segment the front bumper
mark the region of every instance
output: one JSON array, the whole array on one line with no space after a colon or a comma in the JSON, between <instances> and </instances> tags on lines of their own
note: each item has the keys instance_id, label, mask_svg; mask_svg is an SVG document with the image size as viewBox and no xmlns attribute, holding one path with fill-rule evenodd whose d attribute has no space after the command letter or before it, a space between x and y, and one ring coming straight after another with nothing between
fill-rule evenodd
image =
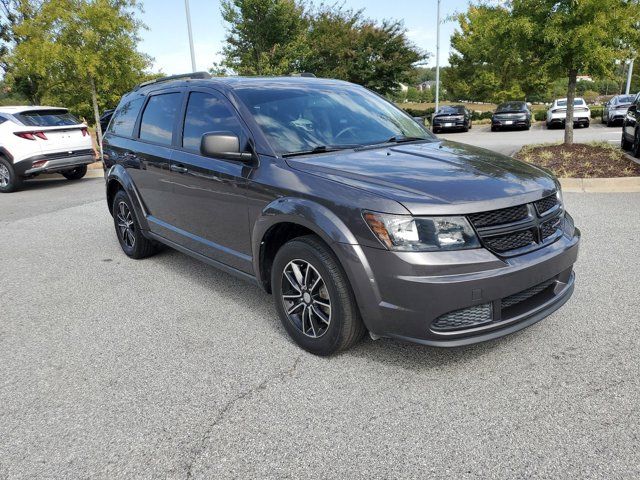
<instances>
[{"instance_id":1,"label":"front bumper","mask_svg":"<svg viewBox=\"0 0 640 480\"><path fill-rule=\"evenodd\" d=\"M525 117L517 117L507 118L493 117L491 123L492 127L503 128L521 128L526 127L530 125L530 120Z\"/></svg>"},{"instance_id":2,"label":"front bumper","mask_svg":"<svg viewBox=\"0 0 640 480\"><path fill-rule=\"evenodd\" d=\"M93 163L97 160L91 150L91 153L85 152L78 155L63 156L55 155L41 155L17 162L14 166L17 174L24 177L29 177L46 173L56 173L75 168L79 166L88 165Z\"/></svg>"},{"instance_id":3,"label":"front bumper","mask_svg":"<svg viewBox=\"0 0 640 480\"><path fill-rule=\"evenodd\" d=\"M432 124L432 129L443 130L457 130L466 128L467 124L465 120L443 120L435 119Z\"/></svg>"},{"instance_id":4,"label":"front bumper","mask_svg":"<svg viewBox=\"0 0 640 480\"><path fill-rule=\"evenodd\" d=\"M501 259L487 250L479 249L450 252L393 252L381 249L341 244L337 245L339 256L350 278L364 322L372 334L382 337L389 337L433 346L452 347L481 342L500 337L524 328L548 316L566 302L572 294L574 282L573 265L578 257L580 231L576 229L571 235L563 234L557 241L543 248L521 256ZM491 309L493 321L477 326L438 330L433 324L450 314L474 307ZM541 285L547 285L544 289L512 306L500 309L503 301L514 298Z\"/></svg>"},{"instance_id":5,"label":"front bumper","mask_svg":"<svg viewBox=\"0 0 640 480\"><path fill-rule=\"evenodd\" d=\"M623 121L627 114L627 109L625 108L626 109L615 110L611 110L609 113L609 121L613 122L622 121Z\"/></svg>"}]
</instances>

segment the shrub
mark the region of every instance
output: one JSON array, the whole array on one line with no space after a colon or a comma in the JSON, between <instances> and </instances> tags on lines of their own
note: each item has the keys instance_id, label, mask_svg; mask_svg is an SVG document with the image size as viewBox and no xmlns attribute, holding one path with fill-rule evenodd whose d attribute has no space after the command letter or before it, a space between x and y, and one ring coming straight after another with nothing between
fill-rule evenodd
<instances>
[{"instance_id":1,"label":"shrub","mask_svg":"<svg viewBox=\"0 0 640 480\"><path fill-rule=\"evenodd\" d=\"M603 107L591 107L591 118L597 118L602 117L603 111Z\"/></svg>"},{"instance_id":2,"label":"shrub","mask_svg":"<svg viewBox=\"0 0 640 480\"><path fill-rule=\"evenodd\" d=\"M548 113L544 110L538 110L533 112L534 117L535 121L545 121L546 119L546 113Z\"/></svg>"}]
</instances>

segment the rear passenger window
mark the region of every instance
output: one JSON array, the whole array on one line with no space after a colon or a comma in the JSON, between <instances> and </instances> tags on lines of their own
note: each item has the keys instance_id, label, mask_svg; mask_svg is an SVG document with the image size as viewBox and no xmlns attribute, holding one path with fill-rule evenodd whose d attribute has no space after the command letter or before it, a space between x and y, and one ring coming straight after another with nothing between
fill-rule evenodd
<instances>
[{"instance_id":1,"label":"rear passenger window","mask_svg":"<svg viewBox=\"0 0 640 480\"><path fill-rule=\"evenodd\" d=\"M108 131L116 135L127 137L132 137L136 120L144 99L144 97L139 97L125 104L116 111L108 127Z\"/></svg>"},{"instance_id":2,"label":"rear passenger window","mask_svg":"<svg viewBox=\"0 0 640 480\"><path fill-rule=\"evenodd\" d=\"M152 96L149 100L142 116L139 139L166 145L171 145L172 141L173 126L178 112L181 106L182 97L182 93L170 93Z\"/></svg>"},{"instance_id":3,"label":"rear passenger window","mask_svg":"<svg viewBox=\"0 0 640 480\"><path fill-rule=\"evenodd\" d=\"M242 129L239 121L235 113L227 104L224 98L218 96L210 93L192 92L190 95L186 111L184 124L182 145L186 149L198 152L200 151L201 138L204 133L218 131L227 131L237 134L242 142Z\"/></svg>"}]
</instances>

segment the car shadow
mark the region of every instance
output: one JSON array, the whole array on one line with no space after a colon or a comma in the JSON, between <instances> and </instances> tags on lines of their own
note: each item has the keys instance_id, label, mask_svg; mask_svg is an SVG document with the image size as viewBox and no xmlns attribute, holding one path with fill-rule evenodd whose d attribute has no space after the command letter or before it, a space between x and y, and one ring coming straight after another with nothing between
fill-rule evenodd
<instances>
[{"instance_id":1,"label":"car shadow","mask_svg":"<svg viewBox=\"0 0 640 480\"><path fill-rule=\"evenodd\" d=\"M83 184L99 180L105 181L99 178L85 178L77 180L69 180L63 177L58 178L41 178L28 180L24 181L19 190L20 191L40 190L62 188L73 185Z\"/></svg>"},{"instance_id":2,"label":"car shadow","mask_svg":"<svg viewBox=\"0 0 640 480\"><path fill-rule=\"evenodd\" d=\"M471 365L480 357L494 353L496 348L514 340L521 332L517 332L501 339L464 347L442 348L421 345L384 338L374 341L367 334L360 343L348 350L329 357L327 361L338 360L342 361L346 358L355 357L390 366L422 371L455 364ZM223 295L229 298L242 299L242 306L251 310L263 323L262 328L267 328L284 343L297 347L282 326L273 304L273 297L252 283L242 280L167 247L154 258L172 269L178 278L181 277L190 282L196 281L213 294ZM238 325L239 332L243 326Z\"/></svg>"}]
</instances>

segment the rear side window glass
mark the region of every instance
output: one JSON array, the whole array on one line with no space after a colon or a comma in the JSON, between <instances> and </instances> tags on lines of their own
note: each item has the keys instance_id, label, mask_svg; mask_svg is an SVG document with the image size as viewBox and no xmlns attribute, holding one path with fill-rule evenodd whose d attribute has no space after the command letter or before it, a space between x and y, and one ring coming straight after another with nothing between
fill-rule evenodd
<instances>
[{"instance_id":1,"label":"rear side window glass","mask_svg":"<svg viewBox=\"0 0 640 480\"><path fill-rule=\"evenodd\" d=\"M119 108L114 114L109 124L108 131L116 135L127 137L132 137L135 124L144 99L144 97L139 97L127 103Z\"/></svg>"},{"instance_id":2,"label":"rear side window glass","mask_svg":"<svg viewBox=\"0 0 640 480\"><path fill-rule=\"evenodd\" d=\"M202 135L209 132L220 131L228 131L234 133L242 140L242 129L239 121L236 115L223 98L209 93L193 92L190 94L185 116L182 144L184 148L192 151L199 152Z\"/></svg>"},{"instance_id":3,"label":"rear side window glass","mask_svg":"<svg viewBox=\"0 0 640 480\"><path fill-rule=\"evenodd\" d=\"M61 126L76 125L81 123L80 121L66 110L37 110L33 111L28 111L16 115L20 122L27 126L47 127L52 126Z\"/></svg>"},{"instance_id":4,"label":"rear side window glass","mask_svg":"<svg viewBox=\"0 0 640 480\"><path fill-rule=\"evenodd\" d=\"M149 100L142 116L139 139L166 145L171 145L174 124L177 114L181 107L182 93L170 93L152 96Z\"/></svg>"}]
</instances>

